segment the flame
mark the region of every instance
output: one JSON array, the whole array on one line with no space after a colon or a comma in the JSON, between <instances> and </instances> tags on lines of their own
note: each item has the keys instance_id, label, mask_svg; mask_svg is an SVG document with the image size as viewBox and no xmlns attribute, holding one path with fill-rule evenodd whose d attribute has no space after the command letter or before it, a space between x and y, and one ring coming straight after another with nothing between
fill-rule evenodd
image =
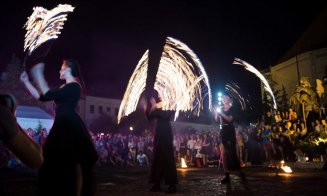
<instances>
[{"instance_id":1,"label":"flame","mask_svg":"<svg viewBox=\"0 0 327 196\"><path fill-rule=\"evenodd\" d=\"M293 172L291 168L288 166L284 165L285 163L285 162L283 159L281 162L281 169L286 173L292 173Z\"/></svg>"},{"instance_id":2,"label":"flame","mask_svg":"<svg viewBox=\"0 0 327 196\"><path fill-rule=\"evenodd\" d=\"M181 158L181 168L187 168L188 167L184 158Z\"/></svg>"},{"instance_id":3,"label":"flame","mask_svg":"<svg viewBox=\"0 0 327 196\"><path fill-rule=\"evenodd\" d=\"M24 27L27 31L25 35L24 51L28 50L29 55L38 47L43 43L49 40L58 38L58 36L63 28L64 23L67 19L67 12L73 12L74 8L70 5L66 4L60 4L52 10L48 10L42 7L34 7L33 10L34 10L32 14L28 19Z\"/></svg>"},{"instance_id":4,"label":"flame","mask_svg":"<svg viewBox=\"0 0 327 196\"><path fill-rule=\"evenodd\" d=\"M282 167L281 167L285 173L292 173L293 172L291 168L288 166L284 166Z\"/></svg>"}]
</instances>

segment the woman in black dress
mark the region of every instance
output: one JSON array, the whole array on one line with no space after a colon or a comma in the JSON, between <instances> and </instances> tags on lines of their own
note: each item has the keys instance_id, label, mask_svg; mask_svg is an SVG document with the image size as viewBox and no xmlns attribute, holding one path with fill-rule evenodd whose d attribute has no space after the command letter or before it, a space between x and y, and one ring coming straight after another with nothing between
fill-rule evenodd
<instances>
[{"instance_id":1,"label":"woman in black dress","mask_svg":"<svg viewBox=\"0 0 327 196\"><path fill-rule=\"evenodd\" d=\"M150 103L151 107L147 112L147 117L153 124L155 132L154 137L153 162L152 160L150 173L149 182L154 184L150 191L157 192L155 191L160 191L160 184L162 179L164 179L166 185L169 185L167 193L171 193L176 192L176 184L178 183L177 178L177 174L174 154L173 145L173 137L172 128L170 124L170 120L173 113L172 111L162 111L162 101L157 91L155 91L150 99Z\"/></svg>"},{"instance_id":2,"label":"woman in black dress","mask_svg":"<svg viewBox=\"0 0 327 196\"><path fill-rule=\"evenodd\" d=\"M54 101L57 105L55 120L43 148L44 163L39 170L39 195L92 195L94 191L92 187L91 178L92 169L98 158L97 154L87 129L84 123L76 111L76 107L81 95L80 73L78 65L74 60L64 60L60 72L60 79L65 80L65 84L59 88L50 90L44 78L44 63L39 63L32 68L31 73L37 88L30 83L27 73L23 72L21 76L22 81L33 96L41 101Z\"/></svg>"},{"instance_id":3,"label":"woman in black dress","mask_svg":"<svg viewBox=\"0 0 327 196\"><path fill-rule=\"evenodd\" d=\"M215 117L216 121L220 116L222 121L223 122L220 122L222 126L222 129L220 134L221 140L220 148L222 159L223 166L225 174L225 178L220 182L223 183L230 183L230 176L229 174L231 170L240 170L240 163L237 156L236 147L236 142L235 129L233 123L234 118L235 114L234 109L232 105L232 99L226 94L222 96L222 100L223 106L221 110L219 111Z\"/></svg>"}]
</instances>

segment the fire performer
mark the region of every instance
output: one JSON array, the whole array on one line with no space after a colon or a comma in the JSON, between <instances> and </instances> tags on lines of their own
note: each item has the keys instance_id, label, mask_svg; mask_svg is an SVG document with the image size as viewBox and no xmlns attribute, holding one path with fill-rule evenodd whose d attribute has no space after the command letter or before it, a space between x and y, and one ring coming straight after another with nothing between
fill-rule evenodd
<instances>
[{"instance_id":1,"label":"fire performer","mask_svg":"<svg viewBox=\"0 0 327 196\"><path fill-rule=\"evenodd\" d=\"M172 193L176 192L176 184L178 184L176 167L173 146L173 136L172 129L170 123L170 119L174 112L166 111L162 111L162 101L160 95L155 89L150 98L150 108L144 108L148 118L155 129L154 140L153 160L150 171L149 182L154 184L150 191L153 192L161 191L160 184L163 177L166 185L169 185L167 193Z\"/></svg>"},{"instance_id":2,"label":"fire performer","mask_svg":"<svg viewBox=\"0 0 327 196\"><path fill-rule=\"evenodd\" d=\"M235 129L233 123L234 118L235 114L231 97L226 94L225 93L222 97L222 103L223 105L221 109L215 114L215 117L216 123L220 118L222 122L220 122L222 126L221 133L220 132L221 145L220 143L221 158L225 175L225 178L220 183L225 184L230 183L230 171L233 170L240 170L240 164L239 160L237 156L236 147L236 142ZM243 176L242 172L241 175Z\"/></svg>"},{"instance_id":3,"label":"fire performer","mask_svg":"<svg viewBox=\"0 0 327 196\"><path fill-rule=\"evenodd\" d=\"M30 82L27 73L23 72L21 76L21 80L33 96L41 101L54 101L57 105L55 120L43 148L44 163L40 169L38 178L39 184L39 195L92 195L94 191L91 181L93 167L98 158L97 154L87 129L80 117L75 110L81 95L82 83L79 67L75 61L71 60L64 60L60 72L60 79L65 80L65 84L59 88L50 90L44 78L44 63L37 63L31 70L31 75L34 80L36 87Z\"/></svg>"}]
</instances>

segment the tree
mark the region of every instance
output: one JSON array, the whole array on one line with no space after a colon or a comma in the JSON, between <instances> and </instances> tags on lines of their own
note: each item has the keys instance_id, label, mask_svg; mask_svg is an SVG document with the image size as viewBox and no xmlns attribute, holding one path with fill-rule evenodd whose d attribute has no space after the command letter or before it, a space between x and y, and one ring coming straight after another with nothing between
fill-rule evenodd
<instances>
[{"instance_id":1,"label":"tree","mask_svg":"<svg viewBox=\"0 0 327 196\"><path fill-rule=\"evenodd\" d=\"M132 131L134 134L139 135L143 134L145 130L150 130L152 131L151 125L149 121L145 115L144 111L140 110L141 109L136 109L135 111L121 119L121 120L118 126L119 132L124 133L129 133ZM130 130L130 127L133 127L133 130Z\"/></svg>"},{"instance_id":2,"label":"tree","mask_svg":"<svg viewBox=\"0 0 327 196\"><path fill-rule=\"evenodd\" d=\"M285 88L283 84L282 87L282 91L281 100L279 104L280 108L280 110L284 111L288 110L290 106L289 107L289 102L287 96L288 96Z\"/></svg>"},{"instance_id":3,"label":"tree","mask_svg":"<svg viewBox=\"0 0 327 196\"><path fill-rule=\"evenodd\" d=\"M264 92L262 105L263 109L263 112L266 113L267 111L271 111L272 105L271 106L271 101L268 100L268 97L266 92Z\"/></svg>"},{"instance_id":4,"label":"tree","mask_svg":"<svg viewBox=\"0 0 327 196\"><path fill-rule=\"evenodd\" d=\"M275 97L275 100L277 105L277 109L280 109L280 107L282 103L283 95L279 95L281 94L281 90L275 88L278 84L277 82L273 80L271 75L270 72L266 72L268 73L262 73L264 74L266 79L268 82L269 86L270 86ZM266 104L269 105L270 109L266 108L266 110L264 110L264 112L271 111L273 107L273 102L272 97L268 97L266 91L264 95L265 96L267 97L263 99L267 99L266 100Z\"/></svg>"},{"instance_id":5,"label":"tree","mask_svg":"<svg viewBox=\"0 0 327 196\"><path fill-rule=\"evenodd\" d=\"M113 132L117 127L116 123L115 122L112 118L112 117L106 114L103 114L94 120L92 122L89 127L94 133L105 132Z\"/></svg>"},{"instance_id":6,"label":"tree","mask_svg":"<svg viewBox=\"0 0 327 196\"><path fill-rule=\"evenodd\" d=\"M43 128L41 121L39 121L38 125L35 129L36 132L41 132Z\"/></svg>"}]
</instances>

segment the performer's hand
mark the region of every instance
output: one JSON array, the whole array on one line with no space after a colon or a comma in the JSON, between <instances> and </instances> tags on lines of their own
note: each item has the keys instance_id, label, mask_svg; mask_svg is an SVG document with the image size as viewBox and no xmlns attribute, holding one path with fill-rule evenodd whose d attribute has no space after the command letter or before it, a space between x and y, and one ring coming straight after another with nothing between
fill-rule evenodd
<instances>
[{"instance_id":1,"label":"performer's hand","mask_svg":"<svg viewBox=\"0 0 327 196\"><path fill-rule=\"evenodd\" d=\"M223 110L222 106L221 106L217 107L217 108L216 112L217 110L217 114L221 114L222 112L222 108Z\"/></svg>"},{"instance_id":2,"label":"performer's hand","mask_svg":"<svg viewBox=\"0 0 327 196\"><path fill-rule=\"evenodd\" d=\"M26 71L22 72L22 73L20 77L20 80L24 83L28 82L29 80L29 79L28 75Z\"/></svg>"}]
</instances>

